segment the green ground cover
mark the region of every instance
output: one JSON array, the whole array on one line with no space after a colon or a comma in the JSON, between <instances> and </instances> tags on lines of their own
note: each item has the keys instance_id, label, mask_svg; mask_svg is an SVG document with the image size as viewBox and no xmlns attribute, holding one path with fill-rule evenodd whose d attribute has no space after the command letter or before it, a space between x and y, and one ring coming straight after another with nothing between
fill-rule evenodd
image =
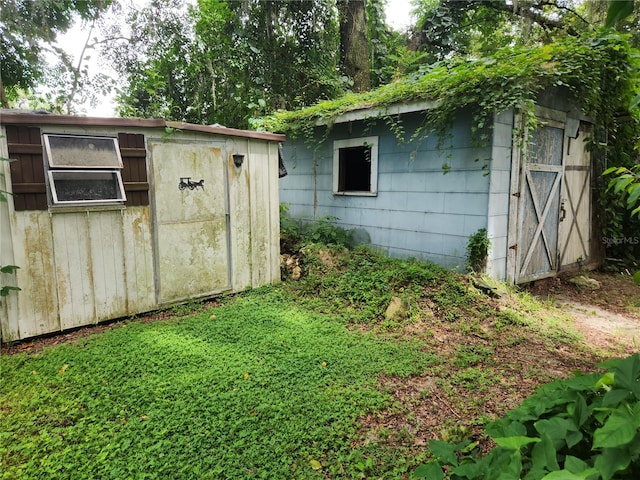
<instances>
[{"instance_id":1,"label":"green ground cover","mask_svg":"<svg viewBox=\"0 0 640 480\"><path fill-rule=\"evenodd\" d=\"M34 351L2 355L0 394L0 479L409 479L418 468L449 469L452 457L441 459L431 447L435 438L456 445L474 445L474 452L487 453L493 443L483 429L518 405L541 385L570 376L572 371L594 372L601 360L612 353L596 351L583 342L567 314L548 302L501 284L487 292L477 288L472 278L421 261L390 259L365 248L306 244L294 255L304 274L297 280L217 299L215 303L181 305L153 317L116 322L106 331ZM404 314L390 318L384 314L393 296L403 299Z\"/></svg>"},{"instance_id":2,"label":"green ground cover","mask_svg":"<svg viewBox=\"0 0 640 480\"><path fill-rule=\"evenodd\" d=\"M343 323L298 308L275 287L228 299L228 304L190 316L154 323L129 322L73 345L62 345L33 356L22 354L2 357L0 445L3 478L85 479L90 478L259 478L282 479L290 478L357 477L366 466L366 457L375 448L380 475L395 479L415 462L395 457L394 452L379 445L351 447L359 416L387 407L391 398L375 385L380 374L405 376L421 372L438 358L421 351L416 342L400 342L365 333L349 331Z\"/></svg>"}]
</instances>

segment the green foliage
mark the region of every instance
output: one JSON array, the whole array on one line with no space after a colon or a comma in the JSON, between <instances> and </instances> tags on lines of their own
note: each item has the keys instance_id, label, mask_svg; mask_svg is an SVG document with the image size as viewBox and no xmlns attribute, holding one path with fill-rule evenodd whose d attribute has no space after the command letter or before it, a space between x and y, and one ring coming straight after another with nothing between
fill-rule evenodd
<instances>
[{"instance_id":1,"label":"green foliage","mask_svg":"<svg viewBox=\"0 0 640 480\"><path fill-rule=\"evenodd\" d=\"M617 23L629 16L633 13L634 7L634 0L610 0L606 18L605 23L605 27L610 28L614 27Z\"/></svg>"},{"instance_id":2,"label":"green foliage","mask_svg":"<svg viewBox=\"0 0 640 480\"><path fill-rule=\"evenodd\" d=\"M606 185L600 199L605 220L602 239L607 249L607 257L614 260L618 263L612 267L619 268L623 267L632 268L640 267L638 260L640 256L640 239L638 235L640 228L640 168L635 164L628 167L622 166L610 168L604 171L603 176L611 178Z\"/></svg>"},{"instance_id":3,"label":"green foliage","mask_svg":"<svg viewBox=\"0 0 640 480\"><path fill-rule=\"evenodd\" d=\"M14 100L20 89L31 89L43 76L45 63L43 59L44 44L54 42L58 34L66 31L72 24L76 16L86 20L96 18L102 10L110 4L112 0L91 1L55 0L22 1L16 0L3 0L0 22L0 76L2 80L0 87L6 89L7 100Z\"/></svg>"},{"instance_id":4,"label":"green foliage","mask_svg":"<svg viewBox=\"0 0 640 480\"><path fill-rule=\"evenodd\" d=\"M239 296L222 306L187 317L152 323L135 322L114 324L112 330L81 340L78 344L55 347L36 355L18 354L2 358L0 437L1 477L11 479L127 478L218 479L262 478L281 479L359 478L364 470L370 478L396 479L407 475L416 464L385 444L351 445L358 435L358 420L389 406L393 398L378 388L377 379L382 375L406 377L421 372L430 361L430 355L421 351L421 346L351 331L328 317L299 310L294 299L284 298L282 288L266 288Z\"/></svg>"},{"instance_id":5,"label":"green foliage","mask_svg":"<svg viewBox=\"0 0 640 480\"><path fill-rule=\"evenodd\" d=\"M411 259L392 259L365 246L357 246L353 250L331 249L332 259L330 263L319 259L318 251L324 248L315 246L302 249L305 274L301 279L291 283L290 289L300 303L323 312L329 312L340 316L351 322L375 324L383 320L385 312L393 296L402 296L410 307L422 296L425 289L429 289L434 312L449 321L467 317L471 319L484 314L482 306L473 304L480 297L453 273L432 263Z\"/></svg>"},{"instance_id":6,"label":"green foliage","mask_svg":"<svg viewBox=\"0 0 640 480\"><path fill-rule=\"evenodd\" d=\"M414 471L413 478L444 479L518 479L535 480L586 479L590 480L635 479L640 475L640 355L635 354L624 359L609 360L600 366L607 369L605 374L578 375L570 379L557 381L546 385L503 418L488 425L486 431L498 445L485 456L480 457L473 444L466 440L458 443L430 441L429 448L435 460Z\"/></svg>"},{"instance_id":7,"label":"green foliage","mask_svg":"<svg viewBox=\"0 0 640 480\"><path fill-rule=\"evenodd\" d=\"M354 245L353 232L336 225L338 218L331 216L320 217L312 221L304 221L293 219L289 213L289 206L285 204L280 204L280 239L281 251L287 253L295 253L306 245L312 244L316 244L333 247L345 247L350 248Z\"/></svg>"},{"instance_id":8,"label":"green foliage","mask_svg":"<svg viewBox=\"0 0 640 480\"><path fill-rule=\"evenodd\" d=\"M483 272L486 267L488 253L491 243L487 235L487 231L484 227L475 232L474 234L470 235L466 250L467 254L467 261L466 266L468 270L477 273Z\"/></svg>"},{"instance_id":9,"label":"green foliage","mask_svg":"<svg viewBox=\"0 0 640 480\"><path fill-rule=\"evenodd\" d=\"M640 219L640 164L630 168L622 167L612 167L604 171L603 175L614 174L613 178L609 181L608 189L612 189L614 193L626 198L627 208L631 210L631 215L637 215Z\"/></svg>"},{"instance_id":10,"label":"green foliage","mask_svg":"<svg viewBox=\"0 0 640 480\"><path fill-rule=\"evenodd\" d=\"M351 94L332 101L324 101L310 107L295 111L281 111L265 119L264 126L268 130L284 132L292 136L308 136L318 122L327 124L329 129L334 118L349 111L366 107L378 107L380 118L387 118L385 107L398 103L423 100L433 100L435 104L424 112L423 125L415 135L417 139L434 132L444 136L457 112L469 107L474 108L474 129L481 133L489 124L493 114L511 107L530 108L539 93L553 87L564 86L577 98L581 99L585 113L593 115L601 125L607 125L613 121L621 105L626 105L638 80L635 70L628 67L637 63L624 37L612 35L606 37L586 36L582 38L567 37L555 43L534 48L511 47L500 50L491 57L472 60L465 57L456 57L426 67L414 75L393 82L373 91L360 94Z\"/></svg>"},{"instance_id":11,"label":"green foliage","mask_svg":"<svg viewBox=\"0 0 640 480\"><path fill-rule=\"evenodd\" d=\"M202 0L188 8L184 1L172 0L163 2L155 1L148 6L123 12L131 29L138 33L129 40L111 42L105 51L127 83L119 100L121 115L150 116L196 123L216 124L245 129L251 120L279 108L296 108L316 101L320 98L331 98L343 92L348 80L339 74L337 10L330 0L249 2Z\"/></svg>"}]
</instances>

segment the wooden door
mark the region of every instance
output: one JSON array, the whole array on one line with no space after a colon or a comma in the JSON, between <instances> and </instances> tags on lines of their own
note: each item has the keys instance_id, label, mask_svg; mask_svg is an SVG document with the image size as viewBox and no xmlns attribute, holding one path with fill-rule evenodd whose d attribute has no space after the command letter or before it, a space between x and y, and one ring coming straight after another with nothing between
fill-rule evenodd
<instances>
[{"instance_id":1,"label":"wooden door","mask_svg":"<svg viewBox=\"0 0 640 480\"><path fill-rule=\"evenodd\" d=\"M521 183L519 191L520 207L518 225L517 259L515 280L518 284L554 275L558 271L559 223L561 186L563 175L563 157L564 129L562 124L549 121L539 125L531 136L530 143L521 168Z\"/></svg>"},{"instance_id":2,"label":"wooden door","mask_svg":"<svg viewBox=\"0 0 640 480\"><path fill-rule=\"evenodd\" d=\"M575 132L573 136L567 138L564 159L564 175L561 202L561 220L559 234L560 243L559 254L559 269L580 267L589 261L591 249L591 165L588 141L591 132L588 124L583 122Z\"/></svg>"},{"instance_id":3,"label":"wooden door","mask_svg":"<svg viewBox=\"0 0 640 480\"><path fill-rule=\"evenodd\" d=\"M229 223L226 170L221 146L209 144L168 142L151 144L155 228L157 283L158 303L165 303L204 296L230 289Z\"/></svg>"}]
</instances>

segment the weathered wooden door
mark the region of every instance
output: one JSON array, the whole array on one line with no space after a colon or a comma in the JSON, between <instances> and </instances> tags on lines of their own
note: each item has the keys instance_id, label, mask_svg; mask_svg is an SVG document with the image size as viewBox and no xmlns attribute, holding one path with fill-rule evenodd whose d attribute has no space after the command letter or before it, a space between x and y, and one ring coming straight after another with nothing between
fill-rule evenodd
<instances>
[{"instance_id":1,"label":"weathered wooden door","mask_svg":"<svg viewBox=\"0 0 640 480\"><path fill-rule=\"evenodd\" d=\"M153 177L157 282L158 303L166 303L216 293L230 289L229 222L226 170L223 158L223 146L199 143L153 143L150 148Z\"/></svg>"},{"instance_id":2,"label":"weathered wooden door","mask_svg":"<svg viewBox=\"0 0 640 480\"><path fill-rule=\"evenodd\" d=\"M554 275L558 269L558 258L561 184L563 177L563 157L564 129L562 124L549 121L539 125L531 136L531 141L521 167L520 204L518 228L517 259L515 280L518 284Z\"/></svg>"},{"instance_id":3,"label":"weathered wooden door","mask_svg":"<svg viewBox=\"0 0 640 480\"><path fill-rule=\"evenodd\" d=\"M560 243L559 252L559 268L568 267L578 267L589 261L591 249L591 165L588 141L591 132L589 124L582 122L577 126L566 140L566 146L564 158L564 175L561 198L561 220L559 234Z\"/></svg>"}]
</instances>

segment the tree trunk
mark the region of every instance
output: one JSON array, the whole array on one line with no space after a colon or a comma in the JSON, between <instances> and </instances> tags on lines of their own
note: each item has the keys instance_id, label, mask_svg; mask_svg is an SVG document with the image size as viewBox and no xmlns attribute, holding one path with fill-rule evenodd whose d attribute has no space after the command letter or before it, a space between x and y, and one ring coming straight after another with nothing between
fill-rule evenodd
<instances>
[{"instance_id":1,"label":"tree trunk","mask_svg":"<svg viewBox=\"0 0 640 480\"><path fill-rule=\"evenodd\" d=\"M365 0L338 0L340 16L341 61L345 75L353 81L353 91L362 92L370 89L370 68L369 49L367 35L367 23L365 7Z\"/></svg>"},{"instance_id":2,"label":"tree trunk","mask_svg":"<svg viewBox=\"0 0 640 480\"><path fill-rule=\"evenodd\" d=\"M10 108L9 104L4 87L1 76L0 77L0 107L5 108Z\"/></svg>"}]
</instances>

